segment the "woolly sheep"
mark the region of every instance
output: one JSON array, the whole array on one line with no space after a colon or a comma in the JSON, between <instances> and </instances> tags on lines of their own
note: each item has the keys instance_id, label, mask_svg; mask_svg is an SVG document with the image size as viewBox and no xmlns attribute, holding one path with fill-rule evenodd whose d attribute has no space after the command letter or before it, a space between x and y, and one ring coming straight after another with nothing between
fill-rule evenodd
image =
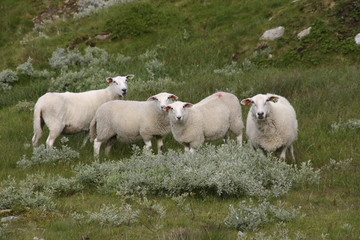
<instances>
[{"instance_id":1,"label":"woolly sheep","mask_svg":"<svg viewBox=\"0 0 360 240\"><path fill-rule=\"evenodd\" d=\"M295 161L293 150L293 143L297 138L298 125L295 111L287 99L281 96L273 94L259 94L251 98L242 99L241 104L246 105L252 104L247 117L246 131L247 137L255 149L261 148L263 150L267 152L273 152L280 148L281 150L280 159L285 160L286 150L289 148L293 160Z\"/></svg>"},{"instance_id":2,"label":"woolly sheep","mask_svg":"<svg viewBox=\"0 0 360 240\"><path fill-rule=\"evenodd\" d=\"M244 126L242 121L241 106L237 97L232 94L224 92L219 92L209 96L198 103L193 105L194 104L179 101L168 105L165 109L169 114L171 129L173 135L176 141L183 145L186 151L194 152L196 148L200 146L205 141L213 141L221 139L224 139L225 143L227 142L228 135L229 130L237 136L237 140L240 146L242 145L242 130Z\"/></svg>"},{"instance_id":3,"label":"woolly sheep","mask_svg":"<svg viewBox=\"0 0 360 240\"><path fill-rule=\"evenodd\" d=\"M170 124L168 116L163 110L166 106L178 98L174 94L166 93L160 93L147 99L147 101L129 101L117 100L108 102L102 105L97 111L94 118L91 123L90 131L91 139L94 143L94 157L97 158L99 154L101 145L104 141L106 144L105 153L107 156L116 137L120 142L129 143L137 142L142 139L144 141L147 148L152 148L151 140L154 135L157 140L157 144L158 152L161 152L163 144L162 138L170 132Z\"/></svg>"},{"instance_id":4,"label":"woolly sheep","mask_svg":"<svg viewBox=\"0 0 360 240\"><path fill-rule=\"evenodd\" d=\"M125 97L127 92L127 80L132 79L135 75L129 75L125 76L119 76L112 78L110 77L106 79L109 85L107 88L103 89L77 93L70 92L58 93L51 92L46 94L39 98L35 106L34 113L34 135L32 139L33 147L37 147L38 142L42 135L42 130L45 122L49 129L49 135L46 141L47 147L52 147L56 138L61 134L72 134L85 131L85 135L82 147L84 146L89 138L89 129L90 123L93 118L98 107L104 103L111 100L120 99L120 97Z\"/></svg>"}]
</instances>

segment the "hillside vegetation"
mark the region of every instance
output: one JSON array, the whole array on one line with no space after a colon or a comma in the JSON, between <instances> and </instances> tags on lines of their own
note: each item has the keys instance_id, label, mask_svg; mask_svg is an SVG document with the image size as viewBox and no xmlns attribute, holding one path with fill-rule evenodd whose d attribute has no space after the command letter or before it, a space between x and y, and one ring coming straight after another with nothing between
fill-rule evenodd
<instances>
[{"instance_id":1,"label":"hillside vegetation","mask_svg":"<svg viewBox=\"0 0 360 240\"><path fill-rule=\"evenodd\" d=\"M3 0L0 4L0 177L0 217L17 216L17 220L0 223L0 239L267 239L358 239L360 235L360 115L360 69L360 45L356 45L354 38L360 31L360 2L353 0L298 0L191 1L187 0L157 1L25 0ZM217 91L229 91L241 99L260 93L275 93L286 97L296 109L299 126L298 140L294 143L295 161L278 161L279 152L267 156L254 151L247 142L244 128L244 147L239 149L233 141L223 146L221 141L205 145L193 155L184 154L182 146L176 142L170 134L164 139L164 154L143 150L144 142L132 145L116 143L108 157L104 157L102 149L99 161L93 160L93 146L89 143L81 149L83 134L70 135L56 140L54 149L46 149L44 145L48 132L46 126L38 149L33 150L31 143L33 132L33 107L39 97L49 91L61 92L68 91L77 92L107 87L106 77L134 74L135 78L128 83L128 100L146 100L149 96L166 91L177 95L179 100L194 103ZM272 41L259 40L264 31L280 26L286 27L282 37ZM297 34L308 27L312 29L309 35L299 40ZM244 124L249 107L242 106Z\"/></svg>"}]
</instances>

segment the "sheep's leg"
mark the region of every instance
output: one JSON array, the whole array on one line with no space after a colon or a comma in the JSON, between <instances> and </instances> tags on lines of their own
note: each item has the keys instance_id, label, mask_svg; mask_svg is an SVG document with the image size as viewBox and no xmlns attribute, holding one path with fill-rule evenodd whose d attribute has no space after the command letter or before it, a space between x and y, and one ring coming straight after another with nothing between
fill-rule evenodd
<instances>
[{"instance_id":1,"label":"sheep's leg","mask_svg":"<svg viewBox=\"0 0 360 240\"><path fill-rule=\"evenodd\" d=\"M228 143L229 133L230 132L227 132L224 137L224 144L227 144Z\"/></svg>"},{"instance_id":2,"label":"sheep's leg","mask_svg":"<svg viewBox=\"0 0 360 240\"><path fill-rule=\"evenodd\" d=\"M240 147L242 147L242 140L243 142L242 137L242 133L239 133L241 134L237 136L237 141Z\"/></svg>"},{"instance_id":3,"label":"sheep's leg","mask_svg":"<svg viewBox=\"0 0 360 240\"><path fill-rule=\"evenodd\" d=\"M49 136L48 137L46 141L46 144L48 148L54 147L53 146L55 141L57 137L61 134L62 130L61 130L55 129L57 130L50 130Z\"/></svg>"},{"instance_id":4,"label":"sheep's leg","mask_svg":"<svg viewBox=\"0 0 360 240\"><path fill-rule=\"evenodd\" d=\"M295 162L295 158L293 149L293 145L291 143L290 148L290 150L289 148L294 164Z\"/></svg>"},{"instance_id":5,"label":"sheep's leg","mask_svg":"<svg viewBox=\"0 0 360 240\"><path fill-rule=\"evenodd\" d=\"M158 153L162 153L163 141L163 140L161 136L158 136L157 138L156 136L157 142Z\"/></svg>"},{"instance_id":6,"label":"sheep's leg","mask_svg":"<svg viewBox=\"0 0 360 240\"><path fill-rule=\"evenodd\" d=\"M84 133L84 137L83 142L81 146L81 148L84 148L86 144L90 137L90 132L89 131L85 131Z\"/></svg>"},{"instance_id":7,"label":"sheep's leg","mask_svg":"<svg viewBox=\"0 0 360 240\"><path fill-rule=\"evenodd\" d=\"M95 138L94 143L94 158L98 158L99 156L100 149L102 142L97 140L97 138Z\"/></svg>"},{"instance_id":8,"label":"sheep's leg","mask_svg":"<svg viewBox=\"0 0 360 240\"><path fill-rule=\"evenodd\" d=\"M151 149L152 145L151 140L144 140L145 144L145 146L147 149Z\"/></svg>"},{"instance_id":9,"label":"sheep's leg","mask_svg":"<svg viewBox=\"0 0 360 240\"><path fill-rule=\"evenodd\" d=\"M194 153L195 152L195 148L190 147L190 153Z\"/></svg>"},{"instance_id":10,"label":"sheep's leg","mask_svg":"<svg viewBox=\"0 0 360 240\"><path fill-rule=\"evenodd\" d=\"M284 146L281 152L280 157L281 160L285 160L286 156L286 151L288 147L289 146Z\"/></svg>"},{"instance_id":11,"label":"sheep's leg","mask_svg":"<svg viewBox=\"0 0 360 240\"><path fill-rule=\"evenodd\" d=\"M105 156L108 156L112 147L112 146L116 140L116 139L117 138L113 137L109 139L108 139L106 143L105 152Z\"/></svg>"}]
</instances>

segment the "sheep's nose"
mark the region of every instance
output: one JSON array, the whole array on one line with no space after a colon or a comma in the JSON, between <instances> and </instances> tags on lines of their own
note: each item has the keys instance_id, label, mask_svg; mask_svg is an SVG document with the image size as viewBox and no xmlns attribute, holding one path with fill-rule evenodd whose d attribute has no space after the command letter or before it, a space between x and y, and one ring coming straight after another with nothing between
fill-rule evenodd
<instances>
[{"instance_id":1,"label":"sheep's nose","mask_svg":"<svg viewBox=\"0 0 360 240\"><path fill-rule=\"evenodd\" d=\"M124 93L128 92L127 91L127 89L123 88L122 91Z\"/></svg>"},{"instance_id":2,"label":"sheep's nose","mask_svg":"<svg viewBox=\"0 0 360 240\"><path fill-rule=\"evenodd\" d=\"M177 118L176 116L177 120L181 120L181 116L177 116Z\"/></svg>"},{"instance_id":3,"label":"sheep's nose","mask_svg":"<svg viewBox=\"0 0 360 240\"><path fill-rule=\"evenodd\" d=\"M264 117L264 112L259 112L257 113L258 119L263 119Z\"/></svg>"}]
</instances>

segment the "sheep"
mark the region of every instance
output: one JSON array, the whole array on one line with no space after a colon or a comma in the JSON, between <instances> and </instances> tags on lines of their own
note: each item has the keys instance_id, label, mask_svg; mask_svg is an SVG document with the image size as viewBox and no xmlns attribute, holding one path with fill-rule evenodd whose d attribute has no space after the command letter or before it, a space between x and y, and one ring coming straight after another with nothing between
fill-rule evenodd
<instances>
[{"instance_id":1,"label":"sheep","mask_svg":"<svg viewBox=\"0 0 360 240\"><path fill-rule=\"evenodd\" d=\"M109 85L107 88L103 89L77 93L69 92L60 93L50 92L45 94L38 99L34 109L34 120L33 124L34 130L34 134L32 140L33 147L37 147L39 140L42 135L42 130L45 122L49 129L49 135L46 141L47 147L53 147L56 138L61 134L72 134L85 131L85 135L82 147L84 147L89 137L89 129L90 123L93 118L98 107L104 103L111 100L120 99L120 97L125 97L127 93L127 80L134 78L134 75L128 75L126 76L119 76L112 78L110 77L106 79Z\"/></svg>"},{"instance_id":2,"label":"sheep","mask_svg":"<svg viewBox=\"0 0 360 240\"><path fill-rule=\"evenodd\" d=\"M179 98L173 94L163 92L148 98L147 101L132 101L116 100L105 103L97 110L94 118L91 123L90 129L91 141L94 141L94 157L98 158L102 142L106 142L105 154L108 155L115 138L124 143L133 143L142 139L145 143L146 148L152 148L151 140L155 135L157 142L158 154L162 151L163 142L162 138L170 132L170 123L167 115L163 110L167 105Z\"/></svg>"},{"instance_id":3,"label":"sheep","mask_svg":"<svg viewBox=\"0 0 360 240\"><path fill-rule=\"evenodd\" d=\"M295 110L286 98L278 95L267 93L269 94L259 94L251 98L242 99L241 104L246 106L252 104L247 117L246 132L247 137L254 149L258 149L259 148L267 152L273 152L279 149L281 149L280 159L285 160L286 150L289 148L292 158L295 161L293 149L293 143L297 138L298 125Z\"/></svg>"},{"instance_id":4,"label":"sheep","mask_svg":"<svg viewBox=\"0 0 360 240\"><path fill-rule=\"evenodd\" d=\"M176 141L183 145L186 152L192 152L206 141L214 141L224 139L226 144L230 131L235 134L239 145L242 146L242 130L244 126L242 121L241 106L237 97L230 93L222 92L218 92L212 95L211 95L194 105L190 103L178 101L168 105L165 109L169 115L172 134Z\"/></svg>"}]
</instances>

